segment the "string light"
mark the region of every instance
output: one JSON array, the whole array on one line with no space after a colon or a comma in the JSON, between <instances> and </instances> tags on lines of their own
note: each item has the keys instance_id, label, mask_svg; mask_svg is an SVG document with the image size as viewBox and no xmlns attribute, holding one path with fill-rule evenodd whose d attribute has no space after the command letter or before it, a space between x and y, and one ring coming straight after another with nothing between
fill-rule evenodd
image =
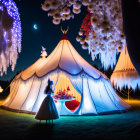
<instances>
[{"instance_id":1,"label":"string light","mask_svg":"<svg viewBox=\"0 0 140 140\"><path fill-rule=\"evenodd\" d=\"M0 13L1 11L0 20L0 33L1 31L0 38L0 73L2 77L3 73L7 74L7 69L11 64L11 68L13 72L14 71L18 56L18 52L19 54L21 51L21 26L20 17L18 11L18 7L17 9L16 5L13 0L0 0Z\"/></svg>"}]
</instances>

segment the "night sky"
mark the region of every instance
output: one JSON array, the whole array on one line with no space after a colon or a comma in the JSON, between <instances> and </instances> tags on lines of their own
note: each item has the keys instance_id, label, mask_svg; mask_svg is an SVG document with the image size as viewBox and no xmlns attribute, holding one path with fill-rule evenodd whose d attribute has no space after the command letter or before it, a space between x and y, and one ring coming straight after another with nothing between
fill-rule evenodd
<instances>
[{"instance_id":1,"label":"night sky","mask_svg":"<svg viewBox=\"0 0 140 140\"><path fill-rule=\"evenodd\" d=\"M126 36L127 45L129 54L132 62L140 76L140 38L139 40L140 36L140 2L139 4L138 0L122 0L122 4L123 20L124 32Z\"/></svg>"},{"instance_id":2,"label":"night sky","mask_svg":"<svg viewBox=\"0 0 140 140\"><path fill-rule=\"evenodd\" d=\"M14 0L19 10L21 20L22 32L22 50L17 61L17 64L13 73L10 66L8 69L7 75L0 77L0 80L11 80L16 73L28 67L32 64L38 59L39 59L41 52L41 46L45 47L48 54L50 54L54 49L62 37L61 26L65 29L69 26L69 30L67 34L68 37L70 41L75 48L83 58L87 60L91 65L97 66L98 64L98 68L101 68L101 63L100 65L99 61L93 62L91 59L90 55L88 55L88 51L83 50L80 45L76 40L82 21L85 16L87 12L85 7L83 7L81 14L75 15L75 18L67 21L62 22L60 25L54 25L52 22L52 17L48 17L46 12L41 9L41 4L45 1L43 0ZM38 29L36 31L33 27L35 23L36 25L37 23Z\"/></svg>"}]
</instances>

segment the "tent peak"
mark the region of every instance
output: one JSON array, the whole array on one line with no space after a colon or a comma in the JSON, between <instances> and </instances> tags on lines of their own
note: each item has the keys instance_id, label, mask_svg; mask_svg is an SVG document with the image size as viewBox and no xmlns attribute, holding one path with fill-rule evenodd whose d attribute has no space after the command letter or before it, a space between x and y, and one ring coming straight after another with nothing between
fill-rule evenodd
<instances>
[{"instance_id":1,"label":"tent peak","mask_svg":"<svg viewBox=\"0 0 140 140\"><path fill-rule=\"evenodd\" d=\"M62 40L68 40L68 38L64 33L61 39Z\"/></svg>"},{"instance_id":2,"label":"tent peak","mask_svg":"<svg viewBox=\"0 0 140 140\"><path fill-rule=\"evenodd\" d=\"M67 36L66 35L69 29L69 27L67 27L67 30L63 30L61 26L61 30L63 34L63 35L61 39L62 40L68 40Z\"/></svg>"}]
</instances>

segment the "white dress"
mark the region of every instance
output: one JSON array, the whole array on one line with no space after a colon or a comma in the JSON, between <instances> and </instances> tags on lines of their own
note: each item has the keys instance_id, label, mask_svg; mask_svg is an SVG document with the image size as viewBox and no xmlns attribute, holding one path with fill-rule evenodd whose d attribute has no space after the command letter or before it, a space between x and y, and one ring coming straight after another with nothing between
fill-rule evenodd
<instances>
[{"instance_id":1,"label":"white dress","mask_svg":"<svg viewBox=\"0 0 140 140\"><path fill-rule=\"evenodd\" d=\"M47 120L58 119L59 117L57 109L54 101L52 97L51 98L52 90L49 90L47 93L47 95L43 101L38 112L36 113L35 118L35 119L42 120Z\"/></svg>"}]
</instances>

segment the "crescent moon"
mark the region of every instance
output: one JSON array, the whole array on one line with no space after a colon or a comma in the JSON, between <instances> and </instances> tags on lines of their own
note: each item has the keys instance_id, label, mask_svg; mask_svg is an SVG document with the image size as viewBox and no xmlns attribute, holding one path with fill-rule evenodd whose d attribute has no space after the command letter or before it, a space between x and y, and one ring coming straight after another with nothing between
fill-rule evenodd
<instances>
[{"instance_id":1,"label":"crescent moon","mask_svg":"<svg viewBox=\"0 0 140 140\"><path fill-rule=\"evenodd\" d=\"M34 26L35 31L36 30L38 29L38 28L36 24Z\"/></svg>"}]
</instances>

